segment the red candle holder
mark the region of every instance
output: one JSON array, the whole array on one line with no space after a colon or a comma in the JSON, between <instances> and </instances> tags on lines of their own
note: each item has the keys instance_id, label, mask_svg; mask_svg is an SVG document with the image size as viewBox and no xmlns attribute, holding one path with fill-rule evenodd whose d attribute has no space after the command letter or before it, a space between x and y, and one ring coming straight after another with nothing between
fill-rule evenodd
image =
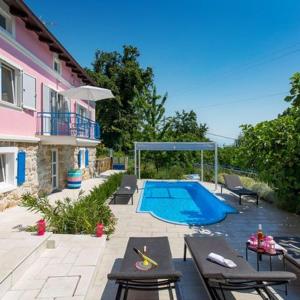
<instances>
[{"instance_id":1,"label":"red candle holder","mask_svg":"<svg viewBox=\"0 0 300 300\"><path fill-rule=\"evenodd\" d=\"M102 237L104 228L104 225L102 223L98 223L96 226L96 237Z\"/></svg>"},{"instance_id":2,"label":"red candle holder","mask_svg":"<svg viewBox=\"0 0 300 300\"><path fill-rule=\"evenodd\" d=\"M37 224L37 235L41 236L45 234L46 230L46 223L44 219L42 219L38 221Z\"/></svg>"}]
</instances>

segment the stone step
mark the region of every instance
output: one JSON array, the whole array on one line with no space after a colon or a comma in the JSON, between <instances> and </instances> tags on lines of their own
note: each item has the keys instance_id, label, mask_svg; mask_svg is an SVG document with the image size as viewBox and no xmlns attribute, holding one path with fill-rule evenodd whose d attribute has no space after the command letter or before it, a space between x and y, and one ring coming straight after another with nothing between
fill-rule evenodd
<instances>
[{"instance_id":1,"label":"stone step","mask_svg":"<svg viewBox=\"0 0 300 300\"><path fill-rule=\"evenodd\" d=\"M89 287L94 278L98 266L99 268L99 261L101 261L106 243L106 237L98 238L88 235L52 234L51 239L55 244L54 248L50 247L43 250L23 275L6 293L1 300L7 300L12 299L16 300L21 299L46 299L50 300L59 299L72 299L81 300L85 299ZM48 246L53 243L49 241Z\"/></svg>"},{"instance_id":2,"label":"stone step","mask_svg":"<svg viewBox=\"0 0 300 300\"><path fill-rule=\"evenodd\" d=\"M38 236L34 233L19 231L13 232L0 232L0 300L3 296L10 288L12 288L30 266L34 263L35 259L39 256L46 247L47 240L51 237L52 233L47 233L42 236Z\"/></svg>"}]
</instances>

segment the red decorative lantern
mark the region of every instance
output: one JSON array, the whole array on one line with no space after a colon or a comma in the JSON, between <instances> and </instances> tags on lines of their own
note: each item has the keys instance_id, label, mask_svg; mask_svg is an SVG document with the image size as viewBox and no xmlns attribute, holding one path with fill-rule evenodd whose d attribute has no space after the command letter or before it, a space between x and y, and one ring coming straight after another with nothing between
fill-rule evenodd
<instances>
[{"instance_id":1,"label":"red decorative lantern","mask_svg":"<svg viewBox=\"0 0 300 300\"><path fill-rule=\"evenodd\" d=\"M42 219L38 221L37 224L37 235L41 235L40 236L45 234L46 230L46 223L44 219Z\"/></svg>"},{"instance_id":2,"label":"red decorative lantern","mask_svg":"<svg viewBox=\"0 0 300 300\"><path fill-rule=\"evenodd\" d=\"M100 223L99 222L96 226L96 237L102 237L103 233L104 225Z\"/></svg>"}]
</instances>

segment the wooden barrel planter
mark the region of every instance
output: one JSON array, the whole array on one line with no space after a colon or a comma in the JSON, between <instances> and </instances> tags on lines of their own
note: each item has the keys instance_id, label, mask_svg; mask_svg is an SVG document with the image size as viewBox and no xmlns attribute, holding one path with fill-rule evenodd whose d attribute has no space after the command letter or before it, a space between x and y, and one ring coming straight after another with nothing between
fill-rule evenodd
<instances>
[{"instance_id":1,"label":"wooden barrel planter","mask_svg":"<svg viewBox=\"0 0 300 300\"><path fill-rule=\"evenodd\" d=\"M81 187L82 177L82 171L78 169L72 169L74 170L69 170L67 176L67 188L72 189L79 189Z\"/></svg>"}]
</instances>

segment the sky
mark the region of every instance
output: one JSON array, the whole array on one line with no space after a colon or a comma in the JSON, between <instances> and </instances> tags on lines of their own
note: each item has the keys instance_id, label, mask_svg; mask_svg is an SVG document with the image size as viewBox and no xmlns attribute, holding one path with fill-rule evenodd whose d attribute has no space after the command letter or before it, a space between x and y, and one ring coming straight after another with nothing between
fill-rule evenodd
<instances>
[{"instance_id":1,"label":"sky","mask_svg":"<svg viewBox=\"0 0 300 300\"><path fill-rule=\"evenodd\" d=\"M140 61L143 67L149 66L153 68L158 91L162 94L169 92L165 111L171 116L175 111L194 110L197 114L199 122L208 124L210 133L232 138L239 136L241 124L253 124L274 118L289 105L283 100L290 90L289 79L293 73L300 71L300 0L253 0L249 1L239 0L151 0L117 0L113 1L91 0L25 0L38 17L47 23L50 30L82 66L90 67L96 49L107 51L121 51L124 44L137 46L141 54ZM230 144L234 140L209 135L207 136L221 144Z\"/></svg>"}]
</instances>

